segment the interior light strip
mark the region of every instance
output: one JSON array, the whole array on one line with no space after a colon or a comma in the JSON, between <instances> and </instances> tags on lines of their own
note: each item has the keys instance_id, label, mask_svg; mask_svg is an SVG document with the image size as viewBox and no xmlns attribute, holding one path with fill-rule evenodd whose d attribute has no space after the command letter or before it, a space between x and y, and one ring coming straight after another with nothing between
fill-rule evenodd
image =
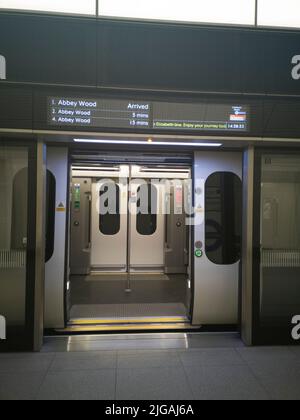
<instances>
[{"instance_id":1,"label":"interior light strip","mask_svg":"<svg viewBox=\"0 0 300 420\"><path fill-rule=\"evenodd\" d=\"M161 146L178 146L201 147L221 147L223 143L214 143L192 142L183 142L157 141L151 140L153 141L130 140L123 140L101 139L74 139L74 142L81 143L101 144L130 145L147 145L152 146L150 145Z\"/></svg>"}]
</instances>

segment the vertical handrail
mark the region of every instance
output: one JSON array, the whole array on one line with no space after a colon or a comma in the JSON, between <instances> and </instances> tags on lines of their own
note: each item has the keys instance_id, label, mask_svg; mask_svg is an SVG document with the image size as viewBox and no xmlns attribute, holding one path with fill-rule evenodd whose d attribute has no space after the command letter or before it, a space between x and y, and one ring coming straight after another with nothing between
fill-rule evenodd
<instances>
[{"instance_id":1,"label":"vertical handrail","mask_svg":"<svg viewBox=\"0 0 300 420\"><path fill-rule=\"evenodd\" d=\"M86 224L85 228L86 244L85 249L87 250L91 248L91 215L92 211L91 200L91 195L90 193L86 193L86 198L85 207L86 205L85 211L86 219L85 224Z\"/></svg>"},{"instance_id":2,"label":"vertical handrail","mask_svg":"<svg viewBox=\"0 0 300 420\"><path fill-rule=\"evenodd\" d=\"M132 289L131 288L131 208L132 204L131 200L131 196L132 190L131 192L132 185L131 187L132 175L132 167L133 166L129 165L129 171L128 186L127 207L127 278L126 291L127 293L131 293Z\"/></svg>"}]
</instances>

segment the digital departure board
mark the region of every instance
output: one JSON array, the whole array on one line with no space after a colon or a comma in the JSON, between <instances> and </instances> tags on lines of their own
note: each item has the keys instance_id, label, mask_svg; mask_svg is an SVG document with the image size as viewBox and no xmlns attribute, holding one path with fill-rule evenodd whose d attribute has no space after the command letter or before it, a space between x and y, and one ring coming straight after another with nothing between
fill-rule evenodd
<instances>
[{"instance_id":1,"label":"digital departure board","mask_svg":"<svg viewBox=\"0 0 300 420\"><path fill-rule=\"evenodd\" d=\"M154 107L153 116L153 128L163 130L171 130L202 131L248 131L248 110L246 106L209 103L196 104L171 103L156 103Z\"/></svg>"},{"instance_id":2,"label":"digital departure board","mask_svg":"<svg viewBox=\"0 0 300 420\"><path fill-rule=\"evenodd\" d=\"M241 104L222 104L208 102L198 103L178 103L154 102L131 100L97 99L60 97L50 97L48 101L48 122L51 126L99 129L105 128L118 129L142 129L149 130L200 131L239 132L247 132L249 128L249 107Z\"/></svg>"},{"instance_id":3,"label":"digital departure board","mask_svg":"<svg viewBox=\"0 0 300 420\"><path fill-rule=\"evenodd\" d=\"M151 105L147 102L143 102L119 100L72 98L57 98L49 98L49 107L48 122L52 125L58 126L104 128L151 128L150 121Z\"/></svg>"}]
</instances>

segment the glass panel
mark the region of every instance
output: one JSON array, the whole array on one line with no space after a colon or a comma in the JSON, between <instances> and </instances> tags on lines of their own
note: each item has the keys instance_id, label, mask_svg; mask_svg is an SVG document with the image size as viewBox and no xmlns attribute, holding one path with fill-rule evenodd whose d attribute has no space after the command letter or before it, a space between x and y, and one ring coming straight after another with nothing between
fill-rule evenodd
<instances>
[{"instance_id":1,"label":"glass panel","mask_svg":"<svg viewBox=\"0 0 300 420\"><path fill-rule=\"evenodd\" d=\"M293 316L300 314L300 157L284 156L268 156L264 155L262 160L261 193L261 290L260 300L261 306L260 311L263 326L285 326L290 325Z\"/></svg>"},{"instance_id":2,"label":"glass panel","mask_svg":"<svg viewBox=\"0 0 300 420\"><path fill-rule=\"evenodd\" d=\"M100 193L100 206L99 227L101 234L108 235L112 236L118 234L120 230L120 225L121 221L120 216L120 188L118 184L114 183L106 183L101 186Z\"/></svg>"},{"instance_id":3,"label":"glass panel","mask_svg":"<svg viewBox=\"0 0 300 420\"><path fill-rule=\"evenodd\" d=\"M54 250L55 234L55 213L56 207L55 209L56 203L56 180L54 176L51 171L47 170L46 187L46 244L45 261L48 262L51 258L53 254Z\"/></svg>"},{"instance_id":4,"label":"glass panel","mask_svg":"<svg viewBox=\"0 0 300 420\"><path fill-rule=\"evenodd\" d=\"M138 188L137 193L137 217L136 226L137 232L141 235L147 236L152 235L156 232L157 228L157 215L158 197L158 193L157 189L154 185L150 184L143 184Z\"/></svg>"},{"instance_id":5,"label":"glass panel","mask_svg":"<svg viewBox=\"0 0 300 420\"><path fill-rule=\"evenodd\" d=\"M27 225L28 180L28 154L27 149L0 146L0 194L1 198L0 205L0 314L6 318L7 326L19 327L25 325L26 270Z\"/></svg>"},{"instance_id":6,"label":"glass panel","mask_svg":"<svg viewBox=\"0 0 300 420\"><path fill-rule=\"evenodd\" d=\"M96 15L96 0L0 0L0 8L13 9L35 11L49 12L68 13L73 14Z\"/></svg>"},{"instance_id":7,"label":"glass panel","mask_svg":"<svg viewBox=\"0 0 300 420\"><path fill-rule=\"evenodd\" d=\"M299 0L258 0L258 25L268 26L291 27L295 27L300 28L300 4Z\"/></svg>"},{"instance_id":8,"label":"glass panel","mask_svg":"<svg viewBox=\"0 0 300 420\"><path fill-rule=\"evenodd\" d=\"M184 0L153 0L149 2L138 0L99 0L99 14L102 16L110 16L128 18L148 19L174 21L201 22L213 23L240 24L255 25L255 0Z\"/></svg>"},{"instance_id":9,"label":"glass panel","mask_svg":"<svg viewBox=\"0 0 300 420\"><path fill-rule=\"evenodd\" d=\"M242 183L239 177L233 173L225 172L220 172L212 174L207 180L205 187L205 244L206 254L209 260L215 264L228 265L238 262L241 256L241 242L242 220Z\"/></svg>"}]
</instances>

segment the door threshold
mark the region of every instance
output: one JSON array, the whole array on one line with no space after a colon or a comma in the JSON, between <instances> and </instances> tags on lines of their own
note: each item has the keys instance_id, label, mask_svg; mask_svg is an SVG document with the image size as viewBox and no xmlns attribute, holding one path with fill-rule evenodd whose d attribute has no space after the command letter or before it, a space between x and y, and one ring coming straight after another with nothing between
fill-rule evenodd
<instances>
[{"instance_id":1,"label":"door threshold","mask_svg":"<svg viewBox=\"0 0 300 420\"><path fill-rule=\"evenodd\" d=\"M141 276L150 275L155 276L155 275L159 276L166 275L166 276L170 273L164 273L166 272L162 270L156 271L147 270L137 271L109 271L102 270L104 271L94 269L87 275L92 277L99 276L131 276L133 277L143 275Z\"/></svg>"},{"instance_id":2,"label":"door threshold","mask_svg":"<svg viewBox=\"0 0 300 420\"><path fill-rule=\"evenodd\" d=\"M188 330L193 329L188 318L185 316L170 316L166 317L162 316L163 317L148 317L104 318L81 318L71 319L65 329L58 329L57 332L62 333L71 333L94 332L126 331L128 331L165 330Z\"/></svg>"},{"instance_id":3,"label":"door threshold","mask_svg":"<svg viewBox=\"0 0 300 420\"><path fill-rule=\"evenodd\" d=\"M72 319L68 322L68 326L80 326L87 325L85 326L96 325L126 325L135 324L133 325L142 324L174 324L183 323L185 324L189 322L187 316L170 316L166 317L165 316L161 317L141 317L111 318L80 318Z\"/></svg>"},{"instance_id":4,"label":"door threshold","mask_svg":"<svg viewBox=\"0 0 300 420\"><path fill-rule=\"evenodd\" d=\"M64 329L60 329L54 330L58 333L63 334L89 333L110 332L124 332L133 331L137 332L152 331L177 331L179 330L184 331L188 330L199 329L199 327L195 327L188 323L155 323L153 324L149 323L139 324L112 324L90 325L69 325Z\"/></svg>"}]
</instances>

